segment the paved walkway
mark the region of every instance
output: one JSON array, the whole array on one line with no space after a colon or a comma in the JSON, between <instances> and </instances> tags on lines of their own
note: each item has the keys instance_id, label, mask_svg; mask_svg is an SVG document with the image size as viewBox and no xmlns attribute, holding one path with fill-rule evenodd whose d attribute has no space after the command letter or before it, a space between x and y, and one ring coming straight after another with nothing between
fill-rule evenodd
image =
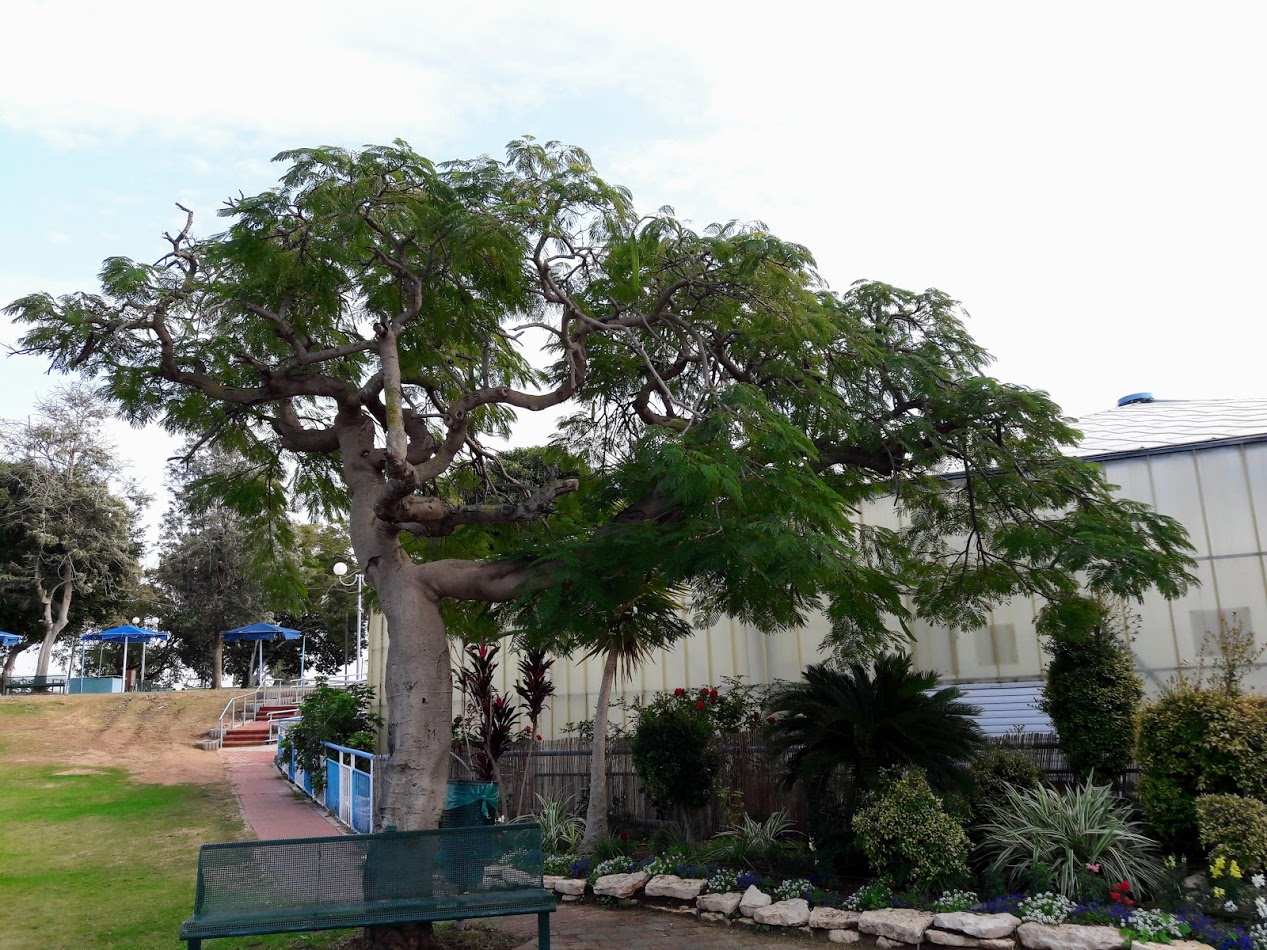
<instances>
[{"instance_id":1,"label":"paved walkway","mask_svg":"<svg viewBox=\"0 0 1267 950\"><path fill-rule=\"evenodd\" d=\"M608 908L595 905L563 903L551 919L551 945L554 950L671 950L688 947L692 950L805 950L810 941L756 933L745 927L704 924L686 915L636 908ZM245 819L260 839L325 836L343 831L314 802L284 781L274 764L273 747L221 750ZM517 950L537 950L535 914L485 921L500 930L525 936L526 940Z\"/></svg>"},{"instance_id":2,"label":"paved walkway","mask_svg":"<svg viewBox=\"0 0 1267 950\"><path fill-rule=\"evenodd\" d=\"M275 749L271 747L220 750L246 821L261 840L286 838L326 836L341 833L342 829L314 802L283 779L274 764Z\"/></svg>"},{"instance_id":3,"label":"paved walkway","mask_svg":"<svg viewBox=\"0 0 1267 950\"><path fill-rule=\"evenodd\" d=\"M824 941L757 933L745 926L703 923L687 915L637 908L610 908L589 904L561 904L551 919L551 950L692 950L804 950L816 946L832 946ZM536 950L536 916L521 916L487 921L499 930L533 936L514 950ZM856 946L874 948L873 944L866 942Z\"/></svg>"}]
</instances>

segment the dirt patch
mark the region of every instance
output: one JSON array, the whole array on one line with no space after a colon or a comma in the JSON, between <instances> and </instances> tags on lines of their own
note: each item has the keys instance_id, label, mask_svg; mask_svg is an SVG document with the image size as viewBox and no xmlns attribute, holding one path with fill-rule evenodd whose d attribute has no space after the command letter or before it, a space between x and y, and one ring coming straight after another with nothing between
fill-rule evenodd
<instances>
[{"instance_id":1,"label":"dirt patch","mask_svg":"<svg viewBox=\"0 0 1267 950\"><path fill-rule=\"evenodd\" d=\"M208 784L225 780L224 762L217 751L202 751L193 746L216 723L224 707L237 690L109 695L42 696L0 699L0 762L19 764L55 762L71 766L64 774L86 774L103 767L124 767L139 781L167 784Z\"/></svg>"}]
</instances>

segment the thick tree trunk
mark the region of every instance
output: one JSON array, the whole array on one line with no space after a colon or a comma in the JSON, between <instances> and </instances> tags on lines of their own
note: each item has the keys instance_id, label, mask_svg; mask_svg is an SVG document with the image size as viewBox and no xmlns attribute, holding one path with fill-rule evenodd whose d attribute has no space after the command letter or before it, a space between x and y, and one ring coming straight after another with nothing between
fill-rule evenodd
<instances>
[{"instance_id":1,"label":"thick tree trunk","mask_svg":"<svg viewBox=\"0 0 1267 950\"><path fill-rule=\"evenodd\" d=\"M437 827L445 796L452 742L453 690L449 649L444 623L434 595L417 580L415 567L402 552L394 563L375 567L375 587L391 633L385 687L389 723L387 744L390 757L382 774L383 787L378 826L396 826L400 831Z\"/></svg>"},{"instance_id":2,"label":"thick tree trunk","mask_svg":"<svg viewBox=\"0 0 1267 950\"><path fill-rule=\"evenodd\" d=\"M592 851L596 843L608 833L607 812L607 782L606 737L611 690L616 674L618 655L614 650L607 652L594 718L594 733L590 763L589 796L586 815L584 836L580 847L583 852Z\"/></svg>"},{"instance_id":3,"label":"thick tree trunk","mask_svg":"<svg viewBox=\"0 0 1267 950\"><path fill-rule=\"evenodd\" d=\"M440 946L434 939L431 923L371 927L365 929L365 937L368 945L376 950L431 950Z\"/></svg>"}]
</instances>

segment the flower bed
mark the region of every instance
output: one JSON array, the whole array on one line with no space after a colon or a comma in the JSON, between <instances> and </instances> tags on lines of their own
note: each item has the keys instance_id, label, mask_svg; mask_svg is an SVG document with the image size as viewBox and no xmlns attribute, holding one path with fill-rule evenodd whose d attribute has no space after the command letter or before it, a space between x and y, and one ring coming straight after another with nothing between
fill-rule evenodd
<instances>
[{"instance_id":1,"label":"flower bed","mask_svg":"<svg viewBox=\"0 0 1267 950\"><path fill-rule=\"evenodd\" d=\"M1176 950L1267 950L1267 926L1245 928L1198 912L1172 914L1133 906L1128 887L1115 886L1116 899L1110 904L1078 904L1055 893L1007 895L982 902L970 891L947 891L928 908L891 906L897 902L883 885L869 885L847 897L818 889L806 878L772 882L746 872L678 866L670 857L661 856L637 863L628 858L613 859L594 866L581 859L569 866L575 875L546 875L545 884L565 901L579 901L589 893L600 900L630 902L665 911L690 914L708 922L726 925L783 928L838 943L853 943L868 935L884 950L923 945L1003 950L1116 950L1167 944Z\"/></svg>"}]
</instances>

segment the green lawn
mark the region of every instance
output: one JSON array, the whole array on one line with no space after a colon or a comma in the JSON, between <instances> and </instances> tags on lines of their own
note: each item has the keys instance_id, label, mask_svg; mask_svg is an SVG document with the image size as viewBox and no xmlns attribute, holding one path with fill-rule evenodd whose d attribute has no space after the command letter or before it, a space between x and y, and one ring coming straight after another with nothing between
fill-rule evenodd
<instances>
[{"instance_id":1,"label":"green lawn","mask_svg":"<svg viewBox=\"0 0 1267 950\"><path fill-rule=\"evenodd\" d=\"M0 945L9 950L62 948L174 948L180 923L192 910L198 847L204 842L232 840L243 836L243 825L230 791L212 786L143 784L132 781L122 769L83 769L48 763L36 765L7 765L0 780ZM208 943L207 947L332 947L343 935L328 933L289 935Z\"/></svg>"}]
</instances>

